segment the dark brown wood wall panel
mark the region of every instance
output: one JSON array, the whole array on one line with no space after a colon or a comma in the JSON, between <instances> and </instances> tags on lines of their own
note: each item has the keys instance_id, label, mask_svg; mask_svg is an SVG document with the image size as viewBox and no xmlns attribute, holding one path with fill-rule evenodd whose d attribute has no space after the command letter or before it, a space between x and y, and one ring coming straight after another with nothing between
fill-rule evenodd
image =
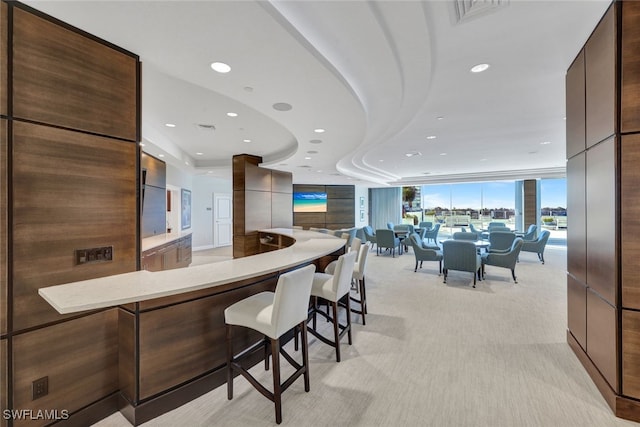
<instances>
[{"instance_id":1,"label":"dark brown wood wall panel","mask_svg":"<svg viewBox=\"0 0 640 427\"><path fill-rule=\"evenodd\" d=\"M581 50L579 55L576 58L568 70L566 76L566 157L570 158L585 150L585 80L585 69L584 50Z\"/></svg>"},{"instance_id":2,"label":"dark brown wood wall panel","mask_svg":"<svg viewBox=\"0 0 640 427\"><path fill-rule=\"evenodd\" d=\"M13 57L13 113L15 117L132 140L137 141L137 58L118 51L110 47L18 8L14 8Z\"/></svg>"},{"instance_id":3,"label":"dark brown wood wall panel","mask_svg":"<svg viewBox=\"0 0 640 427\"><path fill-rule=\"evenodd\" d=\"M621 166L620 170L621 184L620 192L621 208L621 222L620 233L621 237L622 281L622 307L640 309L640 184L640 139L640 134L622 136L621 145Z\"/></svg>"},{"instance_id":4,"label":"dark brown wood wall panel","mask_svg":"<svg viewBox=\"0 0 640 427\"><path fill-rule=\"evenodd\" d=\"M76 411L118 390L118 339L117 308L109 310L18 335L13 338L14 409L49 410L60 410ZM48 395L32 401L32 381L48 375L49 391ZM14 422L14 426L36 426L48 424L46 420L37 421Z\"/></svg>"},{"instance_id":5,"label":"dark brown wood wall panel","mask_svg":"<svg viewBox=\"0 0 640 427\"><path fill-rule=\"evenodd\" d=\"M245 191L250 191L271 192L271 170L247 163L245 165Z\"/></svg>"},{"instance_id":6,"label":"dark brown wood wall panel","mask_svg":"<svg viewBox=\"0 0 640 427\"><path fill-rule=\"evenodd\" d=\"M567 160L567 210L569 226L567 228L567 268L569 273L582 283L587 283L586 226L587 219L586 200L586 153L583 152Z\"/></svg>"},{"instance_id":7,"label":"dark brown wood wall panel","mask_svg":"<svg viewBox=\"0 0 640 427\"><path fill-rule=\"evenodd\" d=\"M617 335L617 317L615 308L602 299L588 288L587 293L587 353L611 387L617 393L619 392L618 375L617 350L618 346Z\"/></svg>"},{"instance_id":8,"label":"dark brown wood wall panel","mask_svg":"<svg viewBox=\"0 0 640 427\"><path fill-rule=\"evenodd\" d=\"M7 317L8 285L9 281L8 270L8 189L9 185L8 180L7 164L8 158L8 131L7 127L8 123L6 119L0 119L0 335L7 334Z\"/></svg>"},{"instance_id":9,"label":"dark brown wood wall panel","mask_svg":"<svg viewBox=\"0 0 640 427\"><path fill-rule=\"evenodd\" d=\"M616 171L615 138L611 138L589 149L586 156L586 200L587 224L587 285L612 304L616 305L617 281L616 218Z\"/></svg>"},{"instance_id":10,"label":"dark brown wood wall panel","mask_svg":"<svg viewBox=\"0 0 640 427\"><path fill-rule=\"evenodd\" d=\"M537 224L538 220L539 212L537 204L537 182L534 178L533 180L525 180L523 184L524 194L523 200L524 202L523 218L525 227L528 227L529 224Z\"/></svg>"},{"instance_id":11,"label":"dark brown wood wall panel","mask_svg":"<svg viewBox=\"0 0 640 427\"><path fill-rule=\"evenodd\" d=\"M8 409L8 339L0 339L0 415L6 409ZM8 425L8 420L4 417L0 416L0 427L4 427Z\"/></svg>"},{"instance_id":12,"label":"dark brown wood wall panel","mask_svg":"<svg viewBox=\"0 0 640 427\"><path fill-rule=\"evenodd\" d=\"M137 401L136 387L137 383L136 377L137 373L136 352L136 331L135 327L136 317L134 314L122 309L118 309L118 382L120 391L125 398L132 404Z\"/></svg>"},{"instance_id":13,"label":"dark brown wood wall panel","mask_svg":"<svg viewBox=\"0 0 640 427\"><path fill-rule=\"evenodd\" d=\"M567 282L568 317L568 327L574 337L583 349L587 349L587 287L583 284L576 280L571 275L567 275Z\"/></svg>"},{"instance_id":14,"label":"dark brown wood wall panel","mask_svg":"<svg viewBox=\"0 0 640 427\"><path fill-rule=\"evenodd\" d=\"M244 190L233 190L233 234L235 236L240 236L244 235L245 229L245 222L246 218L245 211L245 194Z\"/></svg>"},{"instance_id":15,"label":"dark brown wood wall panel","mask_svg":"<svg viewBox=\"0 0 640 427\"><path fill-rule=\"evenodd\" d=\"M285 172L274 170L271 171L272 177L272 186L271 191L278 193L285 193L290 195L290 199L293 191L292 176L291 172Z\"/></svg>"},{"instance_id":16,"label":"dark brown wood wall panel","mask_svg":"<svg viewBox=\"0 0 640 427\"><path fill-rule=\"evenodd\" d=\"M226 345L219 345L225 342L225 334L224 309L230 305L253 294L267 290L274 290L278 278L274 277L261 283L217 295L140 314L140 398L144 399L213 369L223 366L226 362ZM240 349L248 344L250 338L254 340L260 336L256 333L250 334L239 328L234 341L235 348Z\"/></svg>"},{"instance_id":17,"label":"dark brown wood wall panel","mask_svg":"<svg viewBox=\"0 0 640 427\"><path fill-rule=\"evenodd\" d=\"M2 1L0 4L0 115L7 115L8 113L7 97L8 87L8 32L8 5Z\"/></svg>"},{"instance_id":18,"label":"dark brown wood wall panel","mask_svg":"<svg viewBox=\"0 0 640 427\"><path fill-rule=\"evenodd\" d=\"M326 223L341 223L352 224L348 227L353 227L355 220L355 207L353 199L332 199L328 198L327 202Z\"/></svg>"},{"instance_id":19,"label":"dark brown wood wall panel","mask_svg":"<svg viewBox=\"0 0 640 427\"><path fill-rule=\"evenodd\" d=\"M621 127L620 131L623 133L636 132L640 131L640 23L640 2L634 1L626 1L620 4L623 12L622 17L622 56L621 60L622 64L621 83Z\"/></svg>"},{"instance_id":20,"label":"dark brown wood wall panel","mask_svg":"<svg viewBox=\"0 0 640 427\"><path fill-rule=\"evenodd\" d=\"M297 212L293 214L293 218L294 224L303 226L307 227L312 226L319 228L324 228L326 221L326 213L322 212ZM312 225L317 224L319 225Z\"/></svg>"},{"instance_id":21,"label":"dark brown wood wall panel","mask_svg":"<svg viewBox=\"0 0 640 427\"><path fill-rule=\"evenodd\" d=\"M330 199L349 199L353 200L355 197L355 187L350 185L346 186L336 186L330 185L326 186L327 198Z\"/></svg>"},{"instance_id":22,"label":"dark brown wood wall panel","mask_svg":"<svg viewBox=\"0 0 640 427\"><path fill-rule=\"evenodd\" d=\"M585 45L586 119L586 146L590 147L614 134L616 126L616 26L615 3L609 9Z\"/></svg>"},{"instance_id":23,"label":"dark brown wood wall panel","mask_svg":"<svg viewBox=\"0 0 640 427\"><path fill-rule=\"evenodd\" d=\"M283 228L290 228L293 224L293 215L292 211L293 209L292 205L293 203L292 194L280 193L271 193L271 206L272 210L271 215L271 227L276 228L280 227Z\"/></svg>"},{"instance_id":24,"label":"dark brown wood wall panel","mask_svg":"<svg viewBox=\"0 0 640 427\"><path fill-rule=\"evenodd\" d=\"M74 281L135 271L137 258L136 231L137 216L136 205L136 144L22 122L14 122L13 169L14 196L13 201L13 236L14 274L13 279L14 329L18 330L61 318L37 293L38 288ZM113 246L113 261L75 266L74 249Z\"/></svg>"},{"instance_id":25,"label":"dark brown wood wall panel","mask_svg":"<svg viewBox=\"0 0 640 427\"><path fill-rule=\"evenodd\" d=\"M640 312L627 310L622 310L622 394L636 399L640 399Z\"/></svg>"}]
</instances>

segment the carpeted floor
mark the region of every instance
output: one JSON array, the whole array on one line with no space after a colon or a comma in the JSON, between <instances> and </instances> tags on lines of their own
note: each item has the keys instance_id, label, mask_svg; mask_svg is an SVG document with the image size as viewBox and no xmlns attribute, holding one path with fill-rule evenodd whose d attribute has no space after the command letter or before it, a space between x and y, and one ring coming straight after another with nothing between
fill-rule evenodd
<instances>
[{"instance_id":1,"label":"carpeted floor","mask_svg":"<svg viewBox=\"0 0 640 427\"><path fill-rule=\"evenodd\" d=\"M615 417L566 343L566 248L548 246L543 266L532 253L523 253L516 269L519 284L514 284L508 270L488 266L486 279L473 290L471 273L451 271L446 285L438 275L437 263L425 261L423 269L413 272L414 260L412 252L398 257L370 255L366 273L369 307L366 326L361 325L359 316L354 317L354 344L349 346L344 338L342 362L336 364L334 349L310 337L311 392L305 394L302 381L298 380L283 395L283 425L302 426L640 426ZM151 426L263 426L275 424L273 404L257 392L243 378L235 378L235 398L228 402L224 386L145 424ZM123 416L117 413L95 425L102 427L128 426ZM270 384L271 374L258 365L252 369L265 384Z\"/></svg>"}]
</instances>

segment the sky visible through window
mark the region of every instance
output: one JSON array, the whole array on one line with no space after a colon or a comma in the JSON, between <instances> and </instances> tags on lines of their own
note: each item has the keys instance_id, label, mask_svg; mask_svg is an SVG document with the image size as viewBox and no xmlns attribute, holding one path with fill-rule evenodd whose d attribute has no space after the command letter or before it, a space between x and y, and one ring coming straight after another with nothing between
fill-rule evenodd
<instances>
[{"instance_id":1,"label":"sky visible through window","mask_svg":"<svg viewBox=\"0 0 640 427\"><path fill-rule=\"evenodd\" d=\"M423 209L432 209L437 207L457 209L461 210L469 208L477 209L481 207L489 209L508 208L513 209L515 202L515 181L499 182L452 184L424 185L421 190ZM566 179L545 179L541 180L541 207L566 207Z\"/></svg>"}]
</instances>

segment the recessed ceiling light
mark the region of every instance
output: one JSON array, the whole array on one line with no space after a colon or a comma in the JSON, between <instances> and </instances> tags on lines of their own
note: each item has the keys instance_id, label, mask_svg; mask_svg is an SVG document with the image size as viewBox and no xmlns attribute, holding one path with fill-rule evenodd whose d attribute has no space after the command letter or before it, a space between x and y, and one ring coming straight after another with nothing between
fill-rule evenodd
<instances>
[{"instance_id":1,"label":"recessed ceiling light","mask_svg":"<svg viewBox=\"0 0 640 427\"><path fill-rule=\"evenodd\" d=\"M172 128L176 127L176 125L171 123L166 123L165 126L168 127Z\"/></svg>"},{"instance_id":2,"label":"recessed ceiling light","mask_svg":"<svg viewBox=\"0 0 640 427\"><path fill-rule=\"evenodd\" d=\"M306 152L309 154L317 154L318 152L319 151L311 150Z\"/></svg>"},{"instance_id":3,"label":"recessed ceiling light","mask_svg":"<svg viewBox=\"0 0 640 427\"><path fill-rule=\"evenodd\" d=\"M227 116L232 117L237 117L238 115L237 113L233 112L230 112L226 113Z\"/></svg>"},{"instance_id":4,"label":"recessed ceiling light","mask_svg":"<svg viewBox=\"0 0 640 427\"><path fill-rule=\"evenodd\" d=\"M380 159L379 162L384 162L384 160L382 159Z\"/></svg>"},{"instance_id":5,"label":"recessed ceiling light","mask_svg":"<svg viewBox=\"0 0 640 427\"><path fill-rule=\"evenodd\" d=\"M544 141L539 144L543 145L547 145L551 144L551 141Z\"/></svg>"},{"instance_id":6,"label":"recessed ceiling light","mask_svg":"<svg viewBox=\"0 0 640 427\"><path fill-rule=\"evenodd\" d=\"M482 159L479 160L481 161L487 161L487 159L486 158L482 158Z\"/></svg>"},{"instance_id":7,"label":"recessed ceiling light","mask_svg":"<svg viewBox=\"0 0 640 427\"><path fill-rule=\"evenodd\" d=\"M252 142L251 141L251 139L244 139L243 142L248 143Z\"/></svg>"},{"instance_id":8,"label":"recessed ceiling light","mask_svg":"<svg viewBox=\"0 0 640 427\"><path fill-rule=\"evenodd\" d=\"M322 171L323 170L318 170L315 172L321 173Z\"/></svg>"},{"instance_id":9,"label":"recessed ceiling light","mask_svg":"<svg viewBox=\"0 0 640 427\"><path fill-rule=\"evenodd\" d=\"M215 71L219 73L228 73L231 69L231 68L228 64L220 62L215 62L211 64L211 68Z\"/></svg>"},{"instance_id":10,"label":"recessed ceiling light","mask_svg":"<svg viewBox=\"0 0 640 427\"><path fill-rule=\"evenodd\" d=\"M164 154L159 154L158 157L163 158L164 156Z\"/></svg>"},{"instance_id":11,"label":"recessed ceiling light","mask_svg":"<svg viewBox=\"0 0 640 427\"><path fill-rule=\"evenodd\" d=\"M440 153L440 156L445 156L448 154L446 153Z\"/></svg>"},{"instance_id":12,"label":"recessed ceiling light","mask_svg":"<svg viewBox=\"0 0 640 427\"><path fill-rule=\"evenodd\" d=\"M209 171L206 173L211 174L213 173L213 171Z\"/></svg>"},{"instance_id":13,"label":"recessed ceiling light","mask_svg":"<svg viewBox=\"0 0 640 427\"><path fill-rule=\"evenodd\" d=\"M288 104L289 103L279 102L281 103L276 103L272 106L275 110L280 111L288 111L292 109L292 105Z\"/></svg>"},{"instance_id":14,"label":"recessed ceiling light","mask_svg":"<svg viewBox=\"0 0 640 427\"><path fill-rule=\"evenodd\" d=\"M406 158L407 157L420 156L423 154L420 152L417 151L413 152L405 153Z\"/></svg>"},{"instance_id":15,"label":"recessed ceiling light","mask_svg":"<svg viewBox=\"0 0 640 427\"><path fill-rule=\"evenodd\" d=\"M487 70L490 66L489 64L483 63L482 64L478 64L472 67L470 71L474 73L479 73Z\"/></svg>"},{"instance_id":16,"label":"recessed ceiling light","mask_svg":"<svg viewBox=\"0 0 640 427\"><path fill-rule=\"evenodd\" d=\"M311 157L307 156L303 158L306 160L311 160Z\"/></svg>"},{"instance_id":17,"label":"recessed ceiling light","mask_svg":"<svg viewBox=\"0 0 640 427\"><path fill-rule=\"evenodd\" d=\"M442 120L445 118L443 116L439 116L435 118L438 120Z\"/></svg>"},{"instance_id":18,"label":"recessed ceiling light","mask_svg":"<svg viewBox=\"0 0 640 427\"><path fill-rule=\"evenodd\" d=\"M425 138L429 140L436 139L436 136L434 135L429 135L431 136L428 136Z\"/></svg>"},{"instance_id":19,"label":"recessed ceiling light","mask_svg":"<svg viewBox=\"0 0 640 427\"><path fill-rule=\"evenodd\" d=\"M315 131L313 132L318 133L324 133L325 131L325 129L319 128L313 130Z\"/></svg>"},{"instance_id":20,"label":"recessed ceiling light","mask_svg":"<svg viewBox=\"0 0 640 427\"><path fill-rule=\"evenodd\" d=\"M313 144L320 144L324 141L318 139L315 139L308 141Z\"/></svg>"},{"instance_id":21,"label":"recessed ceiling light","mask_svg":"<svg viewBox=\"0 0 640 427\"><path fill-rule=\"evenodd\" d=\"M196 155L200 156L204 154L201 152L196 152Z\"/></svg>"},{"instance_id":22,"label":"recessed ceiling light","mask_svg":"<svg viewBox=\"0 0 640 427\"><path fill-rule=\"evenodd\" d=\"M187 161L184 162L186 163L184 164L189 165L189 162Z\"/></svg>"},{"instance_id":23,"label":"recessed ceiling light","mask_svg":"<svg viewBox=\"0 0 640 427\"><path fill-rule=\"evenodd\" d=\"M247 92L253 92L253 87L247 86L246 85L243 89Z\"/></svg>"}]
</instances>

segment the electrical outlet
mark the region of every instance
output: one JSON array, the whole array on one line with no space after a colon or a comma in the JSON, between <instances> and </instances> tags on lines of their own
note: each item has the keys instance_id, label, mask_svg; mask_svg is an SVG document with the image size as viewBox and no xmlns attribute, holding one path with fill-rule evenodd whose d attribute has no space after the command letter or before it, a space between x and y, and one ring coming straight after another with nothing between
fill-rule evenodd
<instances>
[{"instance_id":1,"label":"electrical outlet","mask_svg":"<svg viewBox=\"0 0 640 427\"><path fill-rule=\"evenodd\" d=\"M48 376L33 381L32 386L32 400L35 400L48 394Z\"/></svg>"}]
</instances>

